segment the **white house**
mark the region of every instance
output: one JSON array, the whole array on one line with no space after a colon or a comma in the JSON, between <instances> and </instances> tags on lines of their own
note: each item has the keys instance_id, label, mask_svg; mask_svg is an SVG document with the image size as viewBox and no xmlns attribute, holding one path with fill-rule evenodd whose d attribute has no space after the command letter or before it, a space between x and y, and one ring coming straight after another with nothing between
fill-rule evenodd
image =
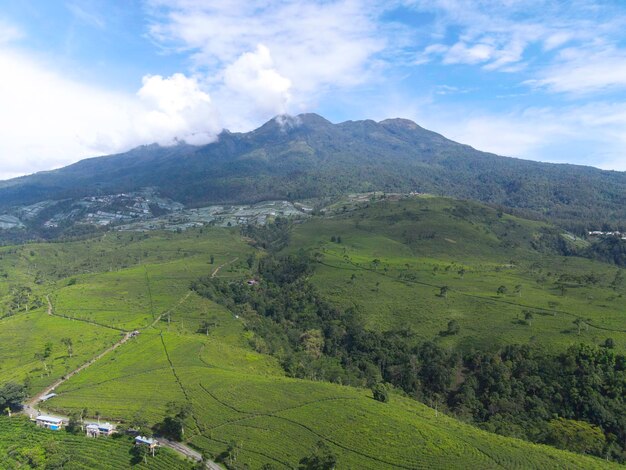
<instances>
[{"instance_id":1,"label":"white house","mask_svg":"<svg viewBox=\"0 0 626 470\"><path fill-rule=\"evenodd\" d=\"M115 426L109 423L99 424L101 423L89 423L85 428L86 435L89 437L110 436L115 432Z\"/></svg>"},{"instance_id":2,"label":"white house","mask_svg":"<svg viewBox=\"0 0 626 470\"><path fill-rule=\"evenodd\" d=\"M38 415L35 420L37 425L38 426L47 428L51 430L59 430L63 428L64 422L62 418L58 418L50 416L42 415Z\"/></svg>"}]
</instances>

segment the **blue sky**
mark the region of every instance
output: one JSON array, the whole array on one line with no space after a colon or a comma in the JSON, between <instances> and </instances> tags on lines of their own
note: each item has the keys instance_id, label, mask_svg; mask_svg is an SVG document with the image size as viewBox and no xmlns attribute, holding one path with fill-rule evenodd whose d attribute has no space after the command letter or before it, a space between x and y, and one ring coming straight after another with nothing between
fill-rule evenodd
<instances>
[{"instance_id":1,"label":"blue sky","mask_svg":"<svg viewBox=\"0 0 626 470\"><path fill-rule=\"evenodd\" d=\"M172 144L182 140L198 145L215 140L221 129L249 131L279 113L317 112L334 122L371 118L405 117L458 141L499 154L537 160L591 165L607 169L626 170L626 3L621 1L459 0L351 0L293 1L130 0L0 1L0 179L61 166L89 156L118 152L146 143Z\"/></svg>"}]
</instances>

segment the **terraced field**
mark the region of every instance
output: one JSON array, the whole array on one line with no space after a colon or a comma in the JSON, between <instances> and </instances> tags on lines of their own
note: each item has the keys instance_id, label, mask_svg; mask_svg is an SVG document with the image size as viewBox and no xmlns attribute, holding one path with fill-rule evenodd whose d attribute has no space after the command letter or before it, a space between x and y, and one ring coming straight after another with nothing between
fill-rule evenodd
<instances>
[{"instance_id":1,"label":"terraced field","mask_svg":"<svg viewBox=\"0 0 626 470\"><path fill-rule=\"evenodd\" d=\"M91 439L83 436L45 430L36 427L26 419L0 417L0 467L8 469L19 468L33 468L98 469L147 468L158 470L192 469L192 464L183 460L176 454L168 449L160 449L155 457L150 456L147 464L132 454L133 444L131 438L111 438Z\"/></svg>"},{"instance_id":2,"label":"terraced field","mask_svg":"<svg viewBox=\"0 0 626 470\"><path fill-rule=\"evenodd\" d=\"M106 419L127 421L139 417L154 425L164 418L169 401L191 404L191 414L185 421L185 440L221 461L232 444L239 448L238 462L256 468L269 463L278 468L292 468L323 439L338 456L338 468L613 468L609 462L490 434L445 416L395 392L387 405L373 400L370 391L333 384L285 378L277 359L252 350L243 321L221 306L192 294L188 287L197 277L214 273L219 277L244 280L251 274L245 259L252 250L232 229L205 229L180 234L114 235L91 241L21 247L6 254L7 272L31 270L20 282L28 282L36 296L50 294L53 316L44 307L0 320L7 347L0 347L0 373L15 381L31 376L31 391L52 382L54 377L82 363L120 338L121 330L139 329L141 333L58 387L58 396L46 402L47 409L64 413L85 409ZM389 233L355 227L353 215L306 223L293 229L291 249L311 247L322 255L313 281L339 304L351 297L366 314L371 327L382 328L413 324L427 339L437 335L450 318L459 318L462 326L461 340L476 345L491 327L499 341L522 340L545 341L596 340L593 327L578 334L558 332L564 311L583 297L553 296L560 298L557 315L537 315L531 327L515 324L515 313L521 303L538 301L542 287L531 279L531 260L502 260L502 251L475 253L471 259L450 259L424 245L422 251ZM47 331L56 351L61 351L61 337L74 337L74 357L66 359L53 355L51 375L42 374L34 357L40 340L29 343L34 334L44 336ZM605 284L615 268L568 260L583 273L592 265ZM523 283L520 295L491 293L493 283ZM41 259L36 265L45 281L36 284L32 258ZM115 450L109 450L115 468L125 468L127 462L116 458ZM69 260L62 274L49 259ZM462 275L447 268L453 261L467 271ZM446 296L438 297L440 283L452 287ZM14 352L17 346L34 349L22 357ZM342 243L330 242L330 236L341 234ZM598 286L596 296L604 295L607 288ZM14 360L15 367L4 367L4 361ZM451 344L456 340L443 337L442 342ZM8 446L0 431L0 445ZM462 249L472 254L471 243ZM598 314L589 323L603 319Z\"/></svg>"}]
</instances>

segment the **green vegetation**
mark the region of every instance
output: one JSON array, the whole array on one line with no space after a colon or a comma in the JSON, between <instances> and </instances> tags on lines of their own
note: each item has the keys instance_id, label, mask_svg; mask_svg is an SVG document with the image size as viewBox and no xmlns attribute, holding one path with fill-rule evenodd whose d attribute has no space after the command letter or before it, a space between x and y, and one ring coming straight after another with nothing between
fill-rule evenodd
<instances>
[{"instance_id":1,"label":"green vegetation","mask_svg":"<svg viewBox=\"0 0 626 470\"><path fill-rule=\"evenodd\" d=\"M503 363L504 346L516 343L544 344L548 352L511 348L534 371L578 343L604 344L610 335L613 349L582 349L601 381L624 350L624 335L619 332L618 301L597 300L609 306L607 312L594 314L595 303L580 293L619 296L623 287L616 280L616 268L597 262L560 256L560 232L547 225L515 218L477 205L435 198L389 203L334 214L292 227L281 221L265 230L246 228L244 240L235 229L194 229L183 233L111 234L88 240L2 248L0 268L14 286L27 286L42 305L10 310L13 292L1 284L0 382L25 383L31 395L109 348L127 331L137 329L140 333L58 386L44 409L65 414L88 414L180 438L228 467L308 468L337 460L337 468L476 468L519 467L612 468L612 462L486 432L445 414L457 411L451 397L460 397L461 384L454 378L437 396L433 379L443 369L443 380L462 362L483 351L486 365ZM559 409L548 408L544 442L571 449L569 434L582 435L574 450L595 454L611 445L604 431L580 414L558 415ZM501 428L488 416L485 427L501 432L509 419L515 436L528 438L524 415L495 413ZM474 411L489 407L492 396L475 389L477 404L462 400L465 420L478 422ZM517 359L489 375L499 382L512 379ZM566 309L588 309L579 333ZM547 293L549 301L560 302L543 315L532 305ZM422 395L415 394L393 375L419 381ZM372 352L388 354L389 366L384 372L372 358ZM523 308L534 311L532 325L518 325ZM409 211L420 214L419 221L400 218ZM519 246L502 246L503 232ZM608 397L601 405L619 418ZM518 393L527 393L526 382L511 387ZM616 328L595 334L594 324ZM115 440L91 440L89 445L108 445ZM486 347L490 333L495 333L496 345ZM497 295L499 285L507 285L507 292ZM622 377L617 370L614 393ZM542 285L532 277L546 276Z\"/></svg>"},{"instance_id":2,"label":"green vegetation","mask_svg":"<svg viewBox=\"0 0 626 470\"><path fill-rule=\"evenodd\" d=\"M194 467L168 449L159 449L156 455L147 459L147 464L137 460L133 452L133 443L129 437L116 437L95 439L60 431L51 431L37 428L24 417L0 417L0 467L8 469L19 468L60 469L98 469L144 468L169 470L180 469L190 469Z\"/></svg>"},{"instance_id":3,"label":"green vegetation","mask_svg":"<svg viewBox=\"0 0 626 470\"><path fill-rule=\"evenodd\" d=\"M286 132L282 124L274 119L251 133L222 133L218 141L202 147L179 145L171 147L143 146L124 154L86 160L62 169L37 174L0 183L0 210L43 201L60 201L25 222L29 228L0 232L2 239L15 241L43 237L97 235L102 229L86 225L61 226L53 229L41 226L58 210L68 210L69 198L79 198L104 194L116 194L153 187L162 195L190 206L259 201L275 199L323 201L353 192L385 191L406 193L413 191L474 200L516 209L521 214L550 219L584 237L587 231L607 227L620 228L626 218L626 176L622 173L580 166L550 164L495 156L452 141L404 119L391 119L377 123L370 120L332 124L320 116L305 113L297 118L297 123ZM343 240L342 233L336 232L337 241Z\"/></svg>"}]
</instances>

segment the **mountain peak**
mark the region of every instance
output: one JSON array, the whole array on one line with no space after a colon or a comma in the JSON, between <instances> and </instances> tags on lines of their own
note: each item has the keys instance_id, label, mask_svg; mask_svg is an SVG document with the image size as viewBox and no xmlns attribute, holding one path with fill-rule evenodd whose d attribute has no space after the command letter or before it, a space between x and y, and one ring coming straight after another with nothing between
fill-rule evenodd
<instances>
[{"instance_id":1,"label":"mountain peak","mask_svg":"<svg viewBox=\"0 0 626 470\"><path fill-rule=\"evenodd\" d=\"M394 127L398 127L406 129L413 130L421 129L421 127L413 121L408 119L400 118L392 118L390 119L386 119L379 122L380 125Z\"/></svg>"}]
</instances>

